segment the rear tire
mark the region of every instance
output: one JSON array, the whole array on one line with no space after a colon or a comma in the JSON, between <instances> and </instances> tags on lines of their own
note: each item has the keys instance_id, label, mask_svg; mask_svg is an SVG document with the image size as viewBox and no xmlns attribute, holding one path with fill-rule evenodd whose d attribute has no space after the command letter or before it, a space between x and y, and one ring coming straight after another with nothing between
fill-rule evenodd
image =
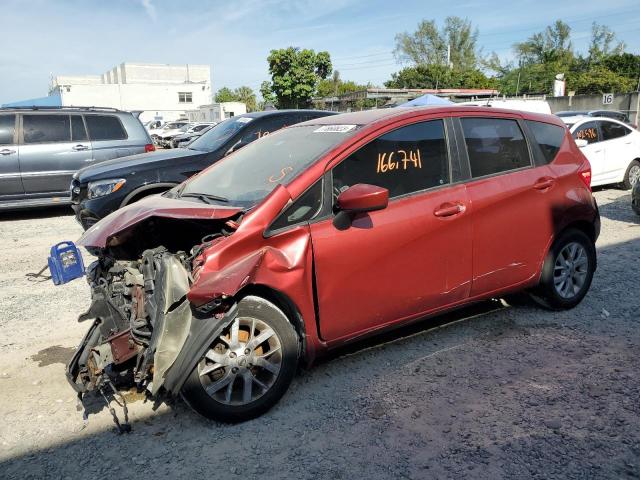
<instances>
[{"instance_id":1,"label":"rear tire","mask_svg":"<svg viewBox=\"0 0 640 480\"><path fill-rule=\"evenodd\" d=\"M238 303L238 314L233 323L212 341L210 348L200 360L184 384L181 393L188 405L198 413L210 419L228 423L242 422L260 416L276 404L287 390L297 371L299 352L299 343L297 334L285 315L275 304L256 296L247 296Z\"/></svg>"},{"instance_id":2,"label":"rear tire","mask_svg":"<svg viewBox=\"0 0 640 480\"><path fill-rule=\"evenodd\" d=\"M554 310L570 309L579 304L589 290L596 267L596 252L594 243L584 232L574 229L569 229L561 234L556 240L548 253L543 266L540 284L534 291L530 292L532 299L546 308Z\"/></svg>"},{"instance_id":3,"label":"rear tire","mask_svg":"<svg viewBox=\"0 0 640 480\"><path fill-rule=\"evenodd\" d=\"M625 176L622 185L625 190L629 190L632 189L636 182L640 181L640 161L634 159L629 165L625 173Z\"/></svg>"}]
</instances>

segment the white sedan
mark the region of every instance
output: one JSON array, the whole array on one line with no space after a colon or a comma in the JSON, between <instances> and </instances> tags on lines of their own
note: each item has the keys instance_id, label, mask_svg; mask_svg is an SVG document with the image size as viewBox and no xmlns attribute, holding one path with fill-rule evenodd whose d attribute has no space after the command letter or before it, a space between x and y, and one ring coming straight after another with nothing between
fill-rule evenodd
<instances>
[{"instance_id":1,"label":"white sedan","mask_svg":"<svg viewBox=\"0 0 640 480\"><path fill-rule=\"evenodd\" d=\"M598 117L577 116L573 117L562 117L581 150L591 163L592 175L591 186L614 184L622 184L625 189L629 189L640 180L640 132L619 121L608 118Z\"/></svg>"}]
</instances>

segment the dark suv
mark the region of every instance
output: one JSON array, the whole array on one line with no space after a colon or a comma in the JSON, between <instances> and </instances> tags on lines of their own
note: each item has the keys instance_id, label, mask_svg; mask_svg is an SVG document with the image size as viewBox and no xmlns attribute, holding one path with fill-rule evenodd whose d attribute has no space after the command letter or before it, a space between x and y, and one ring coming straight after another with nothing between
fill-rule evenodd
<instances>
[{"instance_id":1,"label":"dark suv","mask_svg":"<svg viewBox=\"0 0 640 480\"><path fill-rule=\"evenodd\" d=\"M84 107L23 107L0 109L0 209L9 209L55 205L69 203L69 186L73 174L80 168L119 157L137 154L155 150L150 137L136 116L131 113L110 108Z\"/></svg>"},{"instance_id":2,"label":"dark suv","mask_svg":"<svg viewBox=\"0 0 640 480\"><path fill-rule=\"evenodd\" d=\"M71 187L73 208L80 223L86 229L108 214L122 207L149 195L163 192L177 185L225 156L266 135L287 126L329 115L336 112L309 110L283 110L279 111L256 112L232 117L220 123L192 143L186 148L158 151L150 155L135 155L82 169L74 176Z\"/></svg>"}]
</instances>

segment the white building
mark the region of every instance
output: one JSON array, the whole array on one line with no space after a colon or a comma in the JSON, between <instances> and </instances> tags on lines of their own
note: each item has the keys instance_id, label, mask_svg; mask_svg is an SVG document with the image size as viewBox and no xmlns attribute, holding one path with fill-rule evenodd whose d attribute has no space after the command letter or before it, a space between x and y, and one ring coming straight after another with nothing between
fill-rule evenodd
<instances>
[{"instance_id":1,"label":"white building","mask_svg":"<svg viewBox=\"0 0 640 480\"><path fill-rule=\"evenodd\" d=\"M57 76L53 78L49 96L59 96L61 106L90 106L111 107L131 111L141 111L140 120L145 121L154 119L168 121L187 116L187 112L198 108L198 106L210 103L211 95L211 73L209 65L181 65L130 63L123 63L100 75L74 76Z\"/></svg>"},{"instance_id":2,"label":"white building","mask_svg":"<svg viewBox=\"0 0 640 480\"><path fill-rule=\"evenodd\" d=\"M246 104L241 102L224 102L220 103L213 103L199 106L197 110L187 112L188 120L194 122L219 122L228 118L246 113Z\"/></svg>"}]
</instances>

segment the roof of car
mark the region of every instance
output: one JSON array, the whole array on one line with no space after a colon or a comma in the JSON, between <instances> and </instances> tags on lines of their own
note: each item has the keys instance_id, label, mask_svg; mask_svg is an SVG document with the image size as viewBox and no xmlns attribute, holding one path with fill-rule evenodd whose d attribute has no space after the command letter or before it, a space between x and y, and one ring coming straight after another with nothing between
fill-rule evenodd
<instances>
[{"instance_id":1,"label":"roof of car","mask_svg":"<svg viewBox=\"0 0 640 480\"><path fill-rule=\"evenodd\" d=\"M272 116L290 113L309 113L318 114L333 115L337 112L324 111L320 110L304 109L285 109L283 110L269 110L265 111L253 112L237 115L233 118L239 117L252 118L259 118L267 116Z\"/></svg>"},{"instance_id":2,"label":"roof of car","mask_svg":"<svg viewBox=\"0 0 640 480\"><path fill-rule=\"evenodd\" d=\"M323 117L305 122L305 124L321 124L326 125L343 124L366 125L395 118L410 117L420 113L428 112L436 114L462 113L485 113L490 116L497 114L503 114L515 116L521 115L528 119L537 120L559 125L563 125L561 119L552 115L489 107L445 105L443 106L426 106L410 108L401 107L361 111Z\"/></svg>"}]
</instances>

